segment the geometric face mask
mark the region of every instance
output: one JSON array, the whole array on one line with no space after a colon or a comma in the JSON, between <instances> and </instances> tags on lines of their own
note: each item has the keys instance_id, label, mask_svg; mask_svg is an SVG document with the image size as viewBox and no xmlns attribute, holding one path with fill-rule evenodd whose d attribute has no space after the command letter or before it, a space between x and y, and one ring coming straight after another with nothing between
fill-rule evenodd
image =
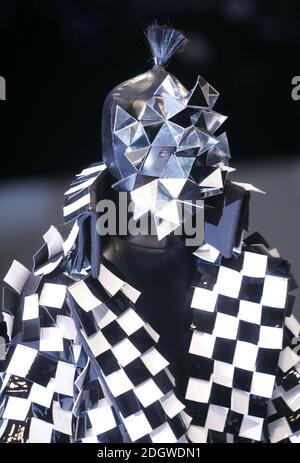
<instances>
[{"instance_id":1,"label":"geometric face mask","mask_svg":"<svg viewBox=\"0 0 300 463\"><path fill-rule=\"evenodd\" d=\"M153 216L158 238L161 239L173 231L189 217L186 211L195 212L197 207L202 207L206 197L222 193L226 174L226 166L230 156L226 134L214 135L226 118L212 109L219 95L217 91L200 76L197 80L195 86L189 91L173 76L158 63L154 69L123 84L114 92L111 100L114 108L111 120L111 142L110 153L113 152L113 161L104 149L104 159L108 167L117 164L118 170L112 168L112 172L119 180L113 186L116 190L129 192L133 203L133 215L136 220L145 214L150 212ZM177 30L177 45L185 39Z\"/></svg>"}]
</instances>

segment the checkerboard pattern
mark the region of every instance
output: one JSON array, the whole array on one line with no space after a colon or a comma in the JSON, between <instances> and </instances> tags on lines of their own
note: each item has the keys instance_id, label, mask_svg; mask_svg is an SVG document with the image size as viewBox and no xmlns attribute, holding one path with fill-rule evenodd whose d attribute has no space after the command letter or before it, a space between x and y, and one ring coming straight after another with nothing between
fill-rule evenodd
<instances>
[{"instance_id":1,"label":"checkerboard pattern","mask_svg":"<svg viewBox=\"0 0 300 463\"><path fill-rule=\"evenodd\" d=\"M70 187L65 193L65 205L63 211L65 222L66 223L78 218L81 214L90 209L92 205L95 206L94 201L93 188L96 181L100 178L101 174L106 168L105 164L101 163L95 163L76 175L76 179L71 182Z\"/></svg>"},{"instance_id":2,"label":"checkerboard pattern","mask_svg":"<svg viewBox=\"0 0 300 463\"><path fill-rule=\"evenodd\" d=\"M271 443L284 442L300 443L300 344L300 322L292 315L285 319L284 347L280 354L278 366L279 370L276 379L276 386L270 403L268 407L268 424L270 439Z\"/></svg>"},{"instance_id":3,"label":"checkerboard pattern","mask_svg":"<svg viewBox=\"0 0 300 463\"><path fill-rule=\"evenodd\" d=\"M167 361L157 347L159 334L136 313L134 305L140 293L123 279L106 263L102 264L99 275L95 278L88 264L79 269L76 265L80 225L77 217L93 210L94 184L105 169L100 163L81 171L66 194L66 206L64 212L67 224L59 229L52 226L44 236L44 244L34 257L34 267L31 272L15 260L4 279L6 286L3 291L3 320L0 324L0 442L117 442L169 443L206 442L300 442L300 361L295 340L299 338L300 326L290 311L289 271L286 261L259 253L251 246L246 246L233 259L223 259L218 263L211 263L199 258L192 286L192 319L187 382L185 399L178 400L175 381L169 370Z\"/></svg>"},{"instance_id":4,"label":"checkerboard pattern","mask_svg":"<svg viewBox=\"0 0 300 463\"><path fill-rule=\"evenodd\" d=\"M141 294L102 264L98 280L91 277L84 269L81 275L64 271L69 261L69 251L75 243L78 230L75 223L64 238L53 226L45 236L45 244L36 255L34 272L30 272L19 262L14 261L5 278L7 285L4 289L3 305L4 321L1 333L2 339L11 341L3 366L4 372L0 390L1 442L151 442L186 442L186 425L181 415L185 405L178 400L174 390L174 379L168 369L168 363L155 346L160 336L134 311L134 303Z\"/></svg>"},{"instance_id":5,"label":"checkerboard pattern","mask_svg":"<svg viewBox=\"0 0 300 463\"><path fill-rule=\"evenodd\" d=\"M186 428L180 416L180 412L184 409L184 404L179 401L174 392L174 381L167 367L168 363L155 346L159 337L155 331L148 324L143 321L134 309L134 303L139 295L136 290L116 276L106 267L102 264L98 283L102 288L95 297L96 287L92 280L82 280L69 287L69 292L72 298L71 304L80 324L80 329L96 361L99 375L103 375L104 382L108 387L112 402L116 403L120 418L129 436L129 441L138 442L177 442L184 435ZM99 298L99 294L104 294L105 290L111 297L106 300Z\"/></svg>"},{"instance_id":6,"label":"checkerboard pattern","mask_svg":"<svg viewBox=\"0 0 300 463\"><path fill-rule=\"evenodd\" d=\"M193 298L191 304L193 311L192 335L189 350L190 357L189 376L186 394L190 410L194 411L188 434L189 438L192 442L207 442L211 432L223 433L254 441L259 441L266 437L266 418L268 404L273 394L278 359L283 346L283 328L288 288L288 275L286 271L285 263L282 259L270 257L248 250L241 253L237 259L222 259L220 265L199 263L200 270L195 277Z\"/></svg>"}]
</instances>

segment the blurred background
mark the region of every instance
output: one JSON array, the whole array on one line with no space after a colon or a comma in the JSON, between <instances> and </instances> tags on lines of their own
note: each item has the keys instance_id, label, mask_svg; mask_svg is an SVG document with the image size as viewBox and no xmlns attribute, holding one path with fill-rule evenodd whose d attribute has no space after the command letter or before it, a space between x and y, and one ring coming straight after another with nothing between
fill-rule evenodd
<instances>
[{"instance_id":1,"label":"blurred background","mask_svg":"<svg viewBox=\"0 0 300 463\"><path fill-rule=\"evenodd\" d=\"M143 30L150 20L168 23L182 30L191 42L185 53L175 57L169 68L187 88L191 87L200 73L221 93L215 109L229 116L226 126L232 154L232 166L239 168L234 180L249 182L266 191L267 195L253 194L251 206L251 231L259 230L271 245L277 247L282 255L290 260L296 280L300 283L300 249L299 244L300 218L299 204L300 194L300 102L292 99L292 78L300 74L300 17L299 0L138 0L107 1L101 0L29 0L25 1L0 0L0 75L5 78L7 87L6 101L0 101L1 133L0 142L1 158L0 181L0 278L4 276L14 257L30 267L32 254L42 245L42 236L51 224L62 222L63 193L75 173L101 158L101 109L105 96L115 85L148 69L152 63Z\"/></svg>"}]
</instances>

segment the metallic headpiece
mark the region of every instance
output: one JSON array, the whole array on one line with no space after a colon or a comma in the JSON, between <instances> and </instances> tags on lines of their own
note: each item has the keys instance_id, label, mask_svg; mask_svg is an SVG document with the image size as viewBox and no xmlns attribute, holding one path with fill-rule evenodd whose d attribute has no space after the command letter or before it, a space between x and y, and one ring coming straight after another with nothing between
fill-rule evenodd
<instances>
[{"instance_id":1,"label":"metallic headpiece","mask_svg":"<svg viewBox=\"0 0 300 463\"><path fill-rule=\"evenodd\" d=\"M185 45L187 41L183 34L167 26L161 26L155 23L147 27L146 34L152 52L154 65L151 70L126 81L119 85L110 92L104 103L102 125L103 160L112 175L118 180L113 186L120 191L128 191L134 204L134 218L138 219L147 212L153 213L159 240L173 231L187 218L182 213L182 204L193 205L191 211L203 206L205 198L222 193L226 175L228 160L230 156L226 133L216 136L215 133L227 117L214 111L213 107L219 95L212 86L199 76L193 88L189 91L171 74L166 71L165 67L171 56Z\"/></svg>"}]
</instances>

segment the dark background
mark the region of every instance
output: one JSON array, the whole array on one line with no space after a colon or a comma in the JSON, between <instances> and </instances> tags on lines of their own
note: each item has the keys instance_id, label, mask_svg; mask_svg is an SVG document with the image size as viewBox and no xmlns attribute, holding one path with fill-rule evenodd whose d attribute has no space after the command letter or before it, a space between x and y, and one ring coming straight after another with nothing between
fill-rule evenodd
<instances>
[{"instance_id":1,"label":"dark background","mask_svg":"<svg viewBox=\"0 0 300 463\"><path fill-rule=\"evenodd\" d=\"M100 112L105 95L117 84L150 68L150 54L142 31L150 20L167 21L184 32L192 42L186 53L174 58L170 68L188 88L200 73L222 93L216 109L230 116L227 124L233 157L237 159L270 158L296 155L299 151L299 126L300 104L291 99L291 78L299 74L300 42L300 12L298 0L112 0L23 0L16 4L11 0L0 0L1 49L0 72L7 80L7 105L10 113L5 129L5 167L0 170L1 178L21 176L65 173L69 168L77 170L85 163L96 160L101 156Z\"/></svg>"},{"instance_id":2,"label":"dark background","mask_svg":"<svg viewBox=\"0 0 300 463\"><path fill-rule=\"evenodd\" d=\"M253 231L259 229L292 262L296 276L300 282L299 217L300 182L299 135L300 101L293 101L291 95L293 76L300 75L300 15L299 0L123 0L116 1L90 0L22 0L17 3L12 0L0 0L0 75L5 77L7 85L7 101L0 101L1 130L0 207L1 218L0 233L1 257L0 270L2 275L12 259L17 258L30 265L30 255L41 245L41 236L51 224L61 221L63 192L72 176L88 164L101 158L101 109L105 96L115 85L148 69L151 65L150 53L142 31L150 20L157 19L181 29L192 42L185 53L174 57L169 69L189 88L200 73L221 93L215 109L229 116L226 126L232 154L232 165L239 167L237 180L250 182L267 191L268 196L253 196L251 222Z\"/></svg>"}]
</instances>

